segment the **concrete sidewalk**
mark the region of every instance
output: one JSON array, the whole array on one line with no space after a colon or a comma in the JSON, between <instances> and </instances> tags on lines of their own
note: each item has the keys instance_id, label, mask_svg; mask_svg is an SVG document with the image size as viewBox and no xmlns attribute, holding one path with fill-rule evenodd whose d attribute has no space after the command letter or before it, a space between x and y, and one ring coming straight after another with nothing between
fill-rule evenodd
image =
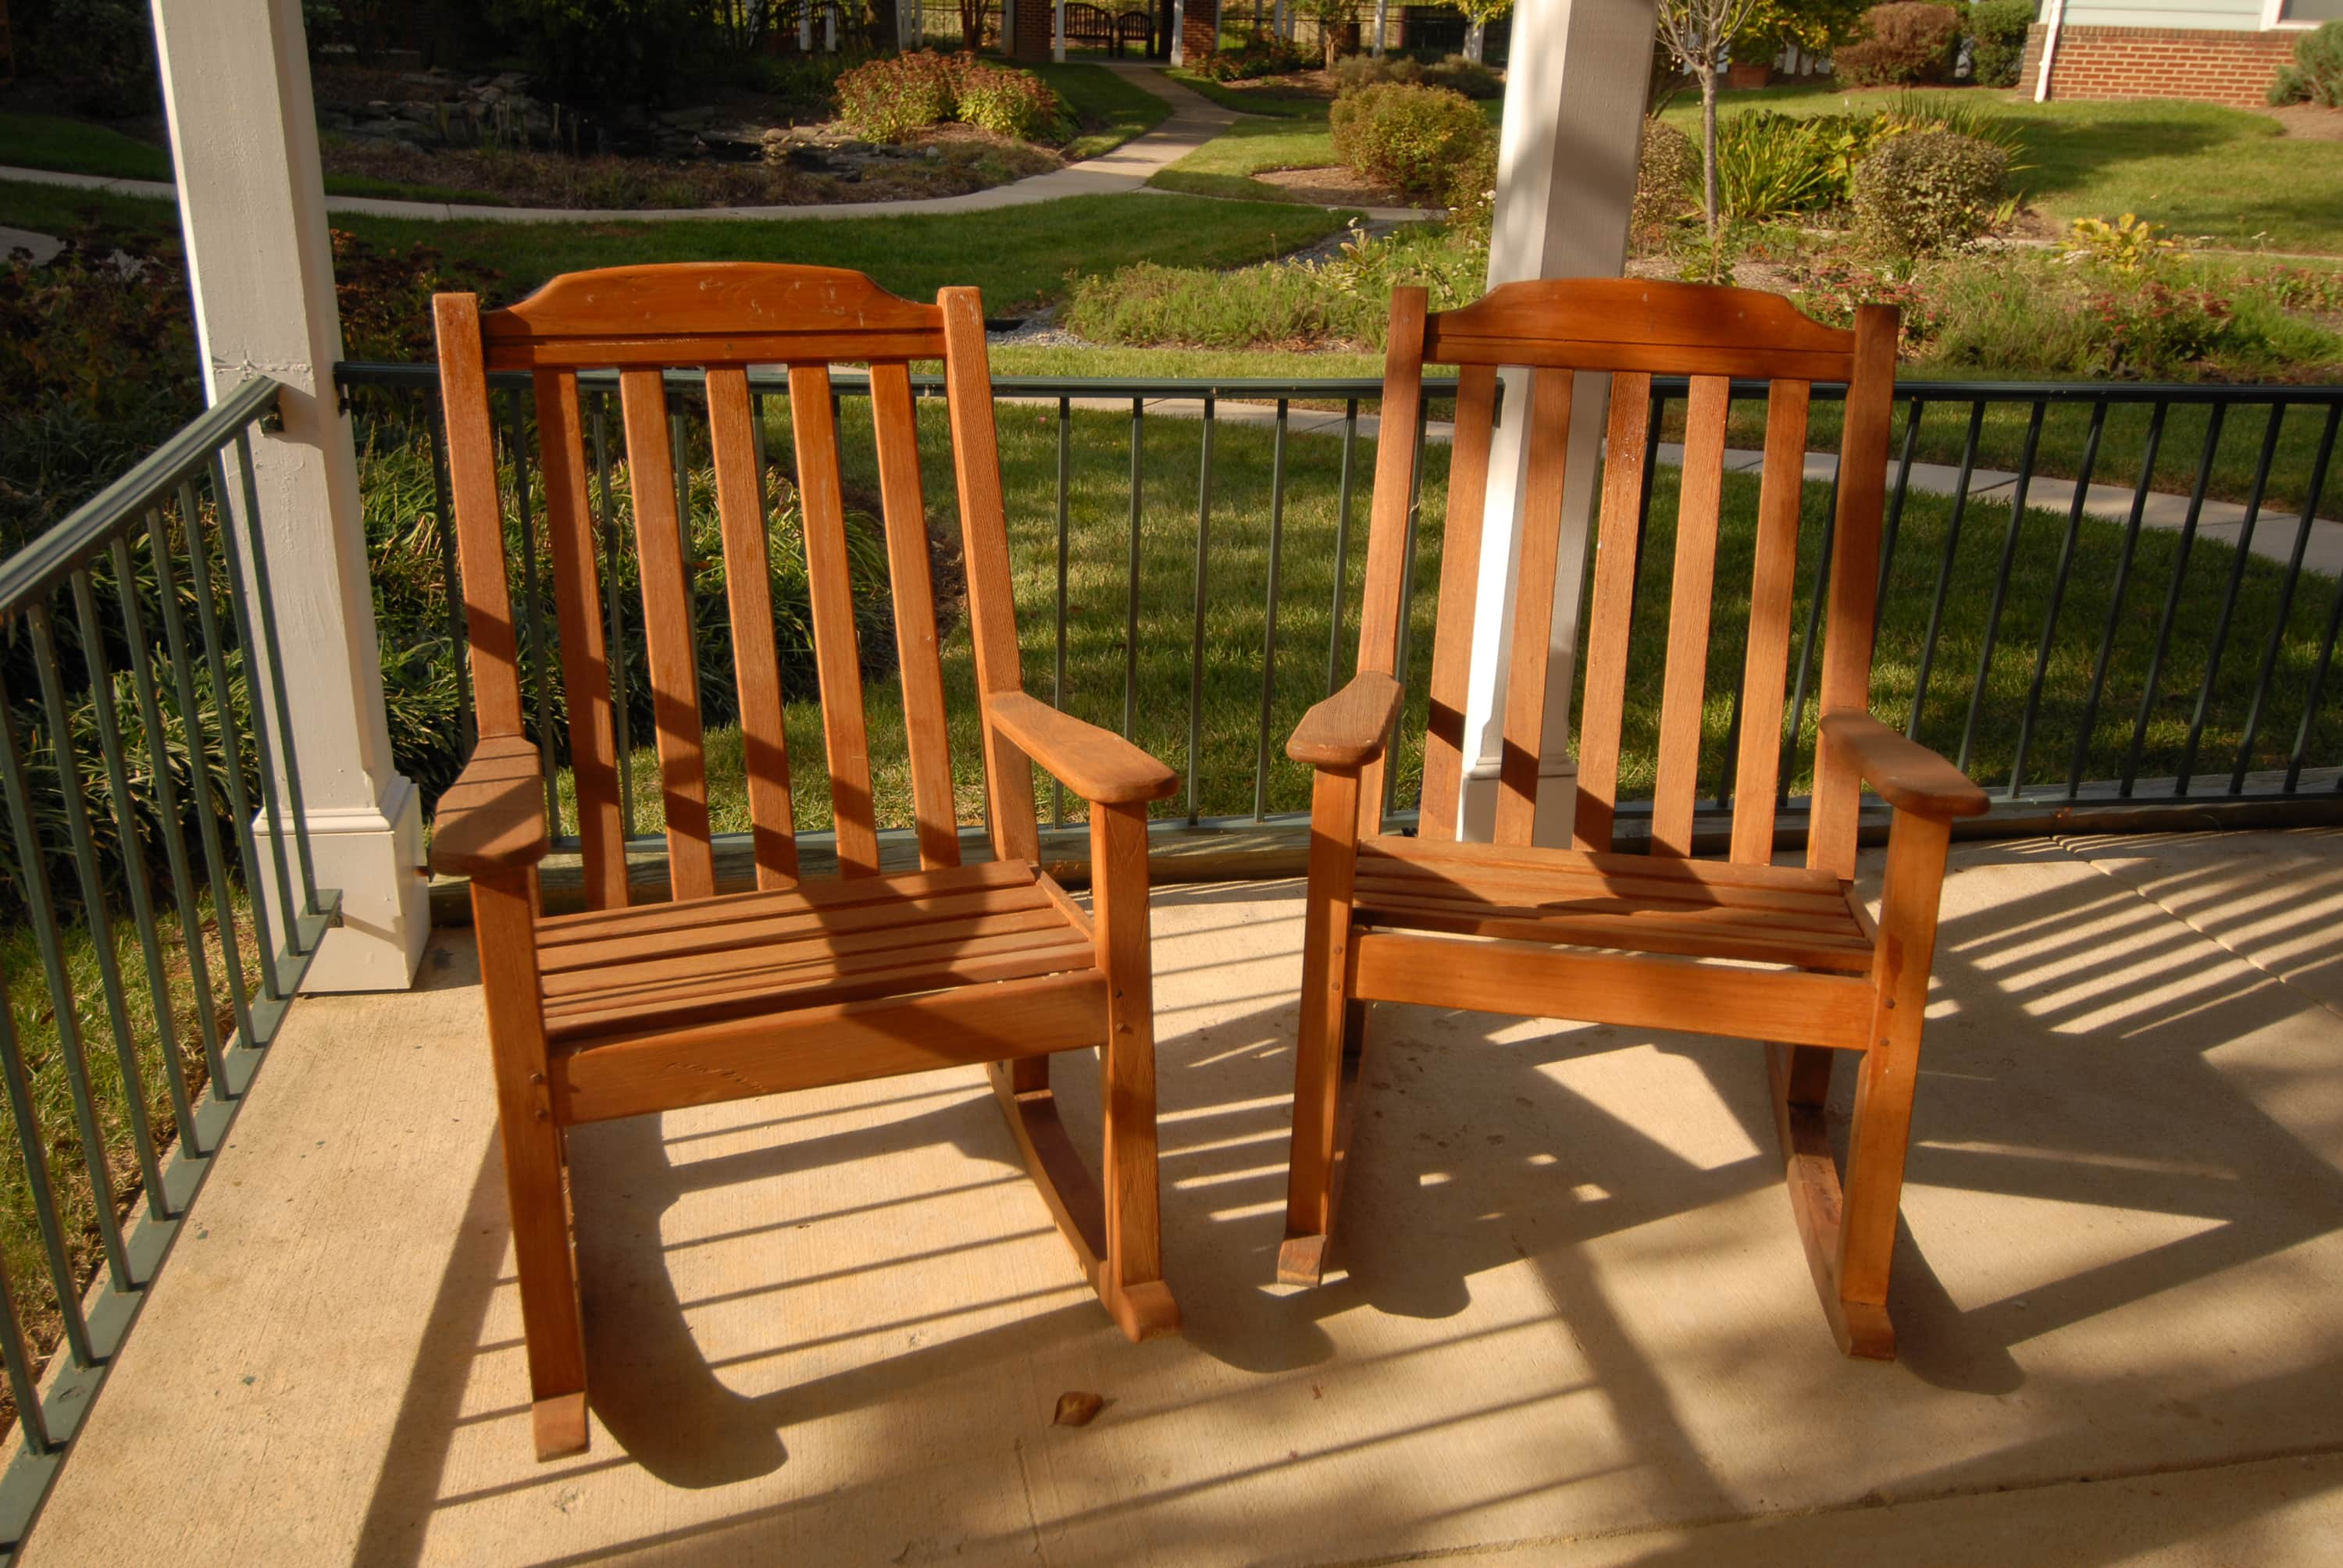
<instances>
[{"instance_id":1,"label":"concrete sidewalk","mask_svg":"<svg viewBox=\"0 0 2343 1568\"><path fill-rule=\"evenodd\" d=\"M2343 1523L2343 830L1976 844L1955 851L1897 1265L1898 1364L1848 1363L1831 1346L1783 1194L1759 1058L1744 1043L1389 1007L1375 1010L1339 1277L1306 1294L1270 1284L1280 1231L1301 902L1295 884L1163 889L1155 899L1167 1262L1187 1332L1133 1348L1112 1331L1021 1171L979 1074L966 1070L589 1129L572 1145L597 1422L588 1457L535 1465L473 960L463 932L438 937L419 993L300 1002L27 1550L35 1565L181 1558L281 1563L1345 1563L1441 1556L1538 1563L2322 1563ZM1058 1063L1079 1138L1096 1126L1087 1061ZM1090 1428L1049 1423L1066 1390L1107 1397Z\"/></svg>"},{"instance_id":2,"label":"concrete sidewalk","mask_svg":"<svg viewBox=\"0 0 2343 1568\"><path fill-rule=\"evenodd\" d=\"M509 223L652 222L680 220L809 220L987 211L1087 195L1138 192L1152 175L1217 136L1238 117L1147 65L1106 65L1173 105L1172 116L1155 128L1095 158L1001 186L950 196L899 199L835 206L773 206L657 209L583 209L480 206L333 195L325 196L327 210L377 216ZM175 184L0 166L0 178L139 196L176 199Z\"/></svg>"}]
</instances>

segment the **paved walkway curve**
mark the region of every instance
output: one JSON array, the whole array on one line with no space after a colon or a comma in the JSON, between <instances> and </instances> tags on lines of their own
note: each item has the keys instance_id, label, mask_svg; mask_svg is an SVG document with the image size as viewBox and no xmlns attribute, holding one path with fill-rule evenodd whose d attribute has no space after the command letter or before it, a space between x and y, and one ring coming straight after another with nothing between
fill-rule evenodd
<instances>
[{"instance_id":1,"label":"paved walkway curve","mask_svg":"<svg viewBox=\"0 0 2343 1568\"><path fill-rule=\"evenodd\" d=\"M1107 63L1111 69L1172 105L1172 114L1157 127L1095 158L1001 186L955 196L847 204L647 209L588 209L475 206L327 194L324 201L328 211L387 217L522 223L703 220L817 220L987 211L1080 196L1140 192L1151 176L1225 131L1240 116L1170 79L1160 67ZM176 186L169 182L133 180L0 166L0 178L146 197L176 198ZM1429 216L1412 208L1367 208L1372 217L1404 219Z\"/></svg>"}]
</instances>

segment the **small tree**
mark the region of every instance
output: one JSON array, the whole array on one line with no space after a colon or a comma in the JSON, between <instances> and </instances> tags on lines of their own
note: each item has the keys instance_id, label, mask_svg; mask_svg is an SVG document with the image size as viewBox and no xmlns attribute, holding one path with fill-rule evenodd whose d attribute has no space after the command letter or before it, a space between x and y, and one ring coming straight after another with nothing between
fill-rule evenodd
<instances>
[{"instance_id":1,"label":"small tree","mask_svg":"<svg viewBox=\"0 0 2343 1568\"><path fill-rule=\"evenodd\" d=\"M1513 7L1513 0L1455 0L1458 6L1469 22L1463 52L1467 58L1477 64L1483 61L1485 31L1487 25L1506 15Z\"/></svg>"},{"instance_id":2,"label":"small tree","mask_svg":"<svg viewBox=\"0 0 2343 1568\"><path fill-rule=\"evenodd\" d=\"M1719 76L1725 69L1733 40L1746 31L1767 0L1657 0L1657 38L1673 60L1699 83L1703 106L1704 208L1711 250L1714 255L1720 231L1719 189L1716 165L1717 135L1716 101Z\"/></svg>"}]
</instances>

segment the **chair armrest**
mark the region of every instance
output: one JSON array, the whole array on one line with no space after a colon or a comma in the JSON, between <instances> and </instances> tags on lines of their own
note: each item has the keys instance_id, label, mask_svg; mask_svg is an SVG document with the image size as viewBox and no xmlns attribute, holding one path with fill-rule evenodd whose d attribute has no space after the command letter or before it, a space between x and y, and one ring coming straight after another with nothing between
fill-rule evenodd
<instances>
[{"instance_id":1,"label":"chair armrest","mask_svg":"<svg viewBox=\"0 0 2343 1568\"><path fill-rule=\"evenodd\" d=\"M1295 728L1286 748L1290 759L1319 768L1353 772L1381 758L1401 699L1403 689L1391 675L1375 671L1361 671L1341 691L1310 709Z\"/></svg>"},{"instance_id":2,"label":"chair armrest","mask_svg":"<svg viewBox=\"0 0 2343 1568\"><path fill-rule=\"evenodd\" d=\"M1150 801L1170 795L1177 788L1178 776L1170 769L1122 737L1066 714L1020 690L991 695L984 702L985 721L1086 801L1104 806Z\"/></svg>"},{"instance_id":3,"label":"chair armrest","mask_svg":"<svg viewBox=\"0 0 2343 1568\"><path fill-rule=\"evenodd\" d=\"M1938 819L1981 815L1989 807L1986 794L1944 758L1863 712L1843 710L1824 715L1820 729L1824 743L1845 749L1863 780L1894 808Z\"/></svg>"},{"instance_id":4,"label":"chair armrest","mask_svg":"<svg viewBox=\"0 0 2343 1568\"><path fill-rule=\"evenodd\" d=\"M440 874L477 876L528 868L543 859L549 848L538 748L523 736L482 737L461 774L438 800L432 822L431 867Z\"/></svg>"}]
</instances>

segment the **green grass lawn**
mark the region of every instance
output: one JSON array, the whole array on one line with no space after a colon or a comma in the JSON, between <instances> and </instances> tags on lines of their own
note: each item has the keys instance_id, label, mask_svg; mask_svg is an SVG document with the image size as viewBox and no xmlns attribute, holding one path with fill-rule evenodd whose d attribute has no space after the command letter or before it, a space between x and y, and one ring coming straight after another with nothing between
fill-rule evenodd
<instances>
[{"instance_id":1,"label":"green grass lawn","mask_svg":"<svg viewBox=\"0 0 2343 1568\"><path fill-rule=\"evenodd\" d=\"M1082 196L994 211L830 220L496 223L480 219L443 221L337 215L335 224L379 246L428 246L504 274L504 297L516 297L559 272L620 264L692 260L782 260L854 267L908 297L927 299L946 284L975 284L983 289L989 309L1004 311L1055 298L1073 270L1106 271L1141 258L1187 266L1229 267L1267 258L1339 232L1349 214L1282 205L1188 201L1151 195ZM171 203L0 181L0 223L53 234L68 232L89 219L169 237L177 232Z\"/></svg>"},{"instance_id":2,"label":"green grass lawn","mask_svg":"<svg viewBox=\"0 0 2343 1568\"><path fill-rule=\"evenodd\" d=\"M61 116L27 113L0 112L0 164L117 178L168 181L174 176L167 150L111 129Z\"/></svg>"},{"instance_id":3,"label":"green grass lawn","mask_svg":"<svg viewBox=\"0 0 2343 1568\"><path fill-rule=\"evenodd\" d=\"M1250 177L1265 170L1329 166L1336 163L1326 118L1329 106L1324 100L1286 99L1281 117L1239 120L1222 135L1156 174L1149 183L1164 189L1204 196L1277 200L1294 200L1278 187ZM1502 100L1488 100L1479 105L1492 127L1502 120Z\"/></svg>"},{"instance_id":4,"label":"green grass lawn","mask_svg":"<svg viewBox=\"0 0 2343 1568\"><path fill-rule=\"evenodd\" d=\"M1003 407L1000 426L1027 686L1085 719L1121 730L1197 782L1198 809L1206 816L1251 812L1260 754L1271 510L1271 433L1225 425L1217 431L1206 563L1201 750L1186 745L1198 541L1199 423L1151 419L1141 457L1135 684L1125 684L1131 540L1130 420L1119 413L1074 414L1069 490L1066 683L1055 685L1056 411ZM1310 774L1282 757L1283 737L1353 662L1373 442L1361 441L1339 633L1331 616L1342 442L1298 435L1289 440L1265 782L1270 811L1304 809ZM2033 509L2020 521L2014 573L1982 689L1969 767L1981 783L2006 785L2066 527L2065 515ZM2109 612L2123 530L2087 519L2080 529L2024 778L2030 783L2062 780L2083 729L2083 696ZM1989 595L2010 520L2006 503L1971 506L1953 543L1949 589L1919 735L1949 755L1959 752L1984 643ZM1931 605L1953 525L1948 500L1916 494L1902 516L1872 683L1874 709L1901 727L1911 707ZM2107 689L2085 747L2087 780L2114 777L2128 746L2178 539L2150 530L2140 537L2116 624ZM2162 689L2152 704L2141 776L2168 776L2178 768L2233 551L2200 539L2190 555ZM1633 644L1624 789L1647 794L1660 690L1677 471L1658 472ZM1728 475L1711 658L1704 793L1719 786L1746 618L1757 481ZM2271 562L2247 559L2237 620L2214 691L2196 770L2225 777L2238 743L2285 574ZM2334 581L2308 576L2294 598L2252 766L2281 766L2293 739ZM1412 622L1409 732L1400 751L1400 800L1413 799L1438 582L1446 452L1430 447ZM899 691L882 678L864 693L881 825L908 826L910 816ZM968 638L959 628L945 644L962 820L980 817ZM801 826L816 829L829 821L817 709L801 701L788 715ZM737 734L711 737L710 758L719 829L746 829ZM1829 491L1806 487L1795 625L1803 626ZM949 476L937 409L925 408L931 519L949 527ZM850 486L874 486L866 411L849 404L843 441ZM647 746L636 757L636 832L657 831L656 765ZM2328 704L2313 731L2314 763L2343 753L2343 714ZM1793 787L1801 789L1812 759L1812 689ZM770 403L769 450L786 451L786 401ZM1160 811L1185 813L1185 790Z\"/></svg>"},{"instance_id":5,"label":"green grass lawn","mask_svg":"<svg viewBox=\"0 0 2343 1568\"><path fill-rule=\"evenodd\" d=\"M1245 114L1276 117L1325 120L1328 106L1324 99L1314 95L1287 93L1265 87L1253 88L1219 82L1186 68L1174 68L1166 73L1171 78L1216 104Z\"/></svg>"},{"instance_id":6,"label":"green grass lawn","mask_svg":"<svg viewBox=\"0 0 2343 1568\"><path fill-rule=\"evenodd\" d=\"M2013 187L2044 216L2061 225L2075 218L2136 213L2184 236L2204 236L2217 245L2343 254L2343 143L2284 136L2278 123L2259 114L2176 100L2033 103L2029 97L1985 89L1961 89L1945 95L1966 106L1984 104L2022 130L2026 168L2013 175ZM1758 107L1793 114L1856 112L1894 100L1894 90L1851 90L1788 85L1724 94L1724 115ZM1696 137L1699 117L1697 100L1680 95L1663 117Z\"/></svg>"},{"instance_id":7,"label":"green grass lawn","mask_svg":"<svg viewBox=\"0 0 2343 1568\"><path fill-rule=\"evenodd\" d=\"M1102 129L1086 132L1062 150L1071 162L1095 157L1153 128L1172 113L1169 102L1118 74L1096 64L1070 62L1023 65L1019 67L1039 76L1063 98L1079 120L1101 124Z\"/></svg>"}]
</instances>

